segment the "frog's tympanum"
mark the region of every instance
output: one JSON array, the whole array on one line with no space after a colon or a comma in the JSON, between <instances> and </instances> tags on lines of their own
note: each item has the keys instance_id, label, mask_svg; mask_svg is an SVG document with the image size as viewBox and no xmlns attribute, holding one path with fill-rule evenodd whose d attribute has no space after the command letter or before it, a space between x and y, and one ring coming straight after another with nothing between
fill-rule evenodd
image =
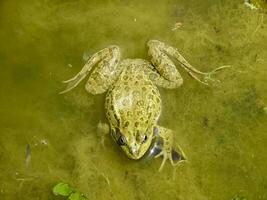
<instances>
[{"instance_id":1,"label":"frog's tympanum","mask_svg":"<svg viewBox=\"0 0 267 200\"><path fill-rule=\"evenodd\" d=\"M177 151L173 151L173 131L169 129L162 127L157 124L162 108L161 101L161 97L157 86L169 89L179 88L184 82L174 63L171 58L180 64L193 78L202 83L208 85L207 80L211 80L210 75L223 67L217 68L211 72L205 73L198 70L191 66L175 48L157 40L151 40L147 43L148 49L148 53L151 58L151 62L141 59L128 59L120 60L120 50L118 46L113 45L103 49L94 54L87 62L79 73L75 77L63 82L67 84L67 88L62 93L68 92L75 87L89 74L89 78L85 86L86 91L92 94L98 94L106 92L105 103L105 111L109 124L110 132L113 138L129 158L139 160L149 149L153 139L158 137L163 143L161 151L155 157L163 156L163 160L159 169L160 171L168 159L173 166L186 159L184 153L178 145ZM178 161L174 163L173 152L179 157ZM203 81L197 77L197 74L204 77Z\"/></svg>"}]
</instances>

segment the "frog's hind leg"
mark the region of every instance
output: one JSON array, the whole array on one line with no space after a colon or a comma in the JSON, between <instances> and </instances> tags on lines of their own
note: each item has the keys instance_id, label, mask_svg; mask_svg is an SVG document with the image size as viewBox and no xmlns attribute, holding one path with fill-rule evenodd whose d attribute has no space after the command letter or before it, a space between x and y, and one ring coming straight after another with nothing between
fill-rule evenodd
<instances>
[{"instance_id":1,"label":"frog's hind leg","mask_svg":"<svg viewBox=\"0 0 267 200\"><path fill-rule=\"evenodd\" d=\"M231 67L229 66L224 66L217 68L214 70L210 72L202 72L198 70L188 63L184 58L178 51L177 49L164 43L157 40L150 40L147 44L149 49L148 54L152 57L151 61L154 66L159 73L164 79L168 80L171 84L166 85L165 87L170 88L178 87L179 86L183 83L182 78L171 59L170 60L169 56L175 58L179 63L188 73L190 75L196 80L203 84L208 85L207 81L213 79L211 79L211 75L224 68ZM200 75L204 76L204 80L202 80L196 75Z\"/></svg>"},{"instance_id":2,"label":"frog's hind leg","mask_svg":"<svg viewBox=\"0 0 267 200\"><path fill-rule=\"evenodd\" d=\"M59 93L61 94L66 93L74 88L91 72L89 79L85 86L85 88L88 92L93 94L97 94L105 92L108 88L114 81L119 71L117 68L119 62L120 56L120 50L118 46L113 45L101 50L93 55L87 62L82 69L77 75L70 79L66 81L63 81L63 83L67 83L67 88L63 91ZM97 63L97 65L94 70L93 68Z\"/></svg>"}]
</instances>

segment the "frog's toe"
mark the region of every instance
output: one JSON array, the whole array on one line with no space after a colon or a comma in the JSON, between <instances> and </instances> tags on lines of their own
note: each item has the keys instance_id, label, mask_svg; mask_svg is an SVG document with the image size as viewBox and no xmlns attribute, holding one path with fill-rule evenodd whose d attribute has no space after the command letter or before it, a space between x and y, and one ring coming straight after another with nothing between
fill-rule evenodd
<instances>
[{"instance_id":1,"label":"frog's toe","mask_svg":"<svg viewBox=\"0 0 267 200\"><path fill-rule=\"evenodd\" d=\"M176 164L174 163L172 158L172 154L173 153L162 150L160 153L155 156L155 158L157 158L161 156L163 156L163 158L162 162L158 171L161 171L163 168L167 160L170 160L171 164L174 165Z\"/></svg>"},{"instance_id":2,"label":"frog's toe","mask_svg":"<svg viewBox=\"0 0 267 200\"><path fill-rule=\"evenodd\" d=\"M172 149L172 151L171 152L162 150L161 152L156 155L155 154L155 158L157 158L161 156L163 156L163 158L162 162L158 171L161 171L163 168L167 160L169 160L172 166L175 166L179 164L180 162L185 161L187 160L183 153L178 152Z\"/></svg>"},{"instance_id":3,"label":"frog's toe","mask_svg":"<svg viewBox=\"0 0 267 200\"><path fill-rule=\"evenodd\" d=\"M153 157L157 158L163 155L164 154L162 150L161 152L160 152L156 155Z\"/></svg>"}]
</instances>

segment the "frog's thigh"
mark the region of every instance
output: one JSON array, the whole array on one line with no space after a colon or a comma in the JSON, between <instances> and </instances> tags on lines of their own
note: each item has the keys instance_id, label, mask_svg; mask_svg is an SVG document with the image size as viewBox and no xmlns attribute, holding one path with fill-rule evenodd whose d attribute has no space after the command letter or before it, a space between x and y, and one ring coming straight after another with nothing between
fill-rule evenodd
<instances>
[{"instance_id":1,"label":"frog's thigh","mask_svg":"<svg viewBox=\"0 0 267 200\"><path fill-rule=\"evenodd\" d=\"M118 75L120 74L121 70L121 66L119 65L119 61L120 55L119 48L115 47L111 48L113 49L109 49L109 53L105 55L95 68L89 77L89 78L85 86L85 88L89 93L96 94L104 93L115 80Z\"/></svg>"},{"instance_id":2,"label":"frog's thigh","mask_svg":"<svg viewBox=\"0 0 267 200\"><path fill-rule=\"evenodd\" d=\"M165 44L158 41L152 41L148 42L148 46L149 48L148 53L151 57L151 61L157 71L166 81L170 82L168 86L168 84L161 85L164 87L171 88L179 87L183 84L183 80L181 76L181 75L172 61L168 56L164 50L165 48L166 50Z\"/></svg>"},{"instance_id":3,"label":"frog's thigh","mask_svg":"<svg viewBox=\"0 0 267 200\"><path fill-rule=\"evenodd\" d=\"M183 81L183 80L179 72L175 69L177 72L176 71L177 80L175 81L171 81L162 76L153 66L149 65L148 65L146 70L145 71L151 81L156 85L160 87L171 89L176 88L182 85Z\"/></svg>"}]
</instances>

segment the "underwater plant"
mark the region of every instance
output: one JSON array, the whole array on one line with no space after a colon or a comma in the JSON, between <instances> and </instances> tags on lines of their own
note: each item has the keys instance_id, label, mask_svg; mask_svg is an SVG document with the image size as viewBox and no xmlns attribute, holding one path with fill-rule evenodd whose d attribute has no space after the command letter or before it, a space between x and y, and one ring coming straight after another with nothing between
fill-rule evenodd
<instances>
[{"instance_id":1,"label":"underwater plant","mask_svg":"<svg viewBox=\"0 0 267 200\"><path fill-rule=\"evenodd\" d=\"M63 183L61 182L59 183L53 187L53 191L52 189L54 195L59 196L65 197L69 199L70 200L85 200L87 199L85 195L75 189L67 184L68 183Z\"/></svg>"}]
</instances>

